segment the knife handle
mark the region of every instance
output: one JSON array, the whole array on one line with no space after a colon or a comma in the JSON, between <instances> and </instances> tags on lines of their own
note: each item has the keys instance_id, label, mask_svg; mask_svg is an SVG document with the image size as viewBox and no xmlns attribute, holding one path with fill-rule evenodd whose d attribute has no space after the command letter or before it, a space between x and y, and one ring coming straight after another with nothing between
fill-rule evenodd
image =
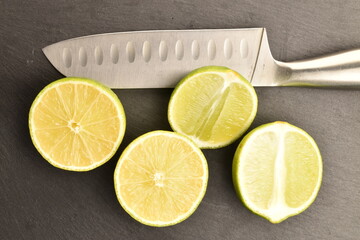
<instances>
[{"instance_id":1,"label":"knife handle","mask_svg":"<svg viewBox=\"0 0 360 240\"><path fill-rule=\"evenodd\" d=\"M312 59L290 62L287 63L276 61L280 71L284 74L281 75L286 76L278 85L285 86L309 86L340 87L346 87L355 86L360 87L360 49L354 49L325 56Z\"/></svg>"}]
</instances>

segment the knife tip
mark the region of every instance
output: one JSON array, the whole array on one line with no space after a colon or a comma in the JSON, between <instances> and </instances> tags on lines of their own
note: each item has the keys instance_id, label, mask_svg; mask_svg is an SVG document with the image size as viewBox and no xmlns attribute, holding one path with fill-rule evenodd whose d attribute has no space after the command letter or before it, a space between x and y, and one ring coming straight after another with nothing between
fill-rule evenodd
<instances>
[{"instance_id":1,"label":"knife tip","mask_svg":"<svg viewBox=\"0 0 360 240\"><path fill-rule=\"evenodd\" d=\"M46 46L41 49L44 54L47 55L47 54L49 47L50 46Z\"/></svg>"}]
</instances>

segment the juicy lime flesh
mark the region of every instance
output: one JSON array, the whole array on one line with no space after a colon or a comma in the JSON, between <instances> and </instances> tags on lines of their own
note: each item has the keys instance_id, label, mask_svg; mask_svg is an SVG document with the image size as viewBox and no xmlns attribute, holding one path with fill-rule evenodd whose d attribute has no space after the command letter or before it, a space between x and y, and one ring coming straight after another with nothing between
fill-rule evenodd
<instances>
[{"instance_id":1,"label":"juicy lime flesh","mask_svg":"<svg viewBox=\"0 0 360 240\"><path fill-rule=\"evenodd\" d=\"M201 152L194 145L187 143L190 141L179 137L174 133L165 133L158 131L153 134L147 135L141 140L133 142L123 154L120 158L115 174L115 186L118 197L121 204L129 214L139 221L145 224L158 226L174 224L182 220L192 213L204 194L208 177L206 161Z\"/></svg>"},{"instance_id":2,"label":"juicy lime flesh","mask_svg":"<svg viewBox=\"0 0 360 240\"><path fill-rule=\"evenodd\" d=\"M290 207L296 208L300 206L304 202L308 200L311 196L313 192L316 187L319 177L319 161L313 161L313 159L317 159L316 151L311 151L313 147L310 142L306 140L305 136L298 134L291 134L287 133L284 140L288 143L284 153L284 157L286 160L285 165L287 170L286 173L288 177L286 177L285 187L285 200L286 204ZM300 146L297 144L301 142L303 144ZM301 192L301 195L296 193Z\"/></svg>"},{"instance_id":3,"label":"juicy lime flesh","mask_svg":"<svg viewBox=\"0 0 360 240\"><path fill-rule=\"evenodd\" d=\"M95 166L101 161L110 157L116 149L124 133L125 121L122 107L119 101L97 86L88 82L80 81L60 81L42 92L40 96L36 99L31 111L30 122L30 126L34 143L42 154L46 158L53 164L63 168L85 169L91 166Z\"/></svg>"},{"instance_id":4,"label":"juicy lime flesh","mask_svg":"<svg viewBox=\"0 0 360 240\"><path fill-rule=\"evenodd\" d=\"M170 101L169 108L169 120L174 130L190 137L202 148L223 146L229 144L237 138L248 128L255 116L257 105L257 99L256 94L252 87L244 80L239 80L243 77L229 69L221 69L221 71L207 72L201 72L193 76L179 85L178 89L176 89Z\"/></svg>"},{"instance_id":5,"label":"juicy lime flesh","mask_svg":"<svg viewBox=\"0 0 360 240\"><path fill-rule=\"evenodd\" d=\"M253 134L242 147L242 151L239 157L240 165L239 179L240 189L242 197L248 207L252 210L274 222L278 222L283 220L289 216L299 213L308 207L315 198L320 185L322 170L320 153L314 141L304 132L285 123L277 123L272 126L273 130L264 131L260 134Z\"/></svg>"},{"instance_id":6,"label":"juicy lime flesh","mask_svg":"<svg viewBox=\"0 0 360 240\"><path fill-rule=\"evenodd\" d=\"M251 144L253 145L248 147L249 150L241 157L252 160L246 161L243 164L244 172L248 173L244 179L243 184L244 194L248 195L249 200L255 204L259 207L263 209L268 209L272 196L272 190L274 186L274 173L275 161L277 153L277 149L278 139L274 133L270 133L266 135L257 136Z\"/></svg>"}]
</instances>

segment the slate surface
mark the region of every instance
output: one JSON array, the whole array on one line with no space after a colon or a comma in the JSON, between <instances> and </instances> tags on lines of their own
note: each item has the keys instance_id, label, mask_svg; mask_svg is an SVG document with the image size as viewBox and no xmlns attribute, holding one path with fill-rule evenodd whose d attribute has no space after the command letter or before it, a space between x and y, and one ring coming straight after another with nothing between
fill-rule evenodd
<instances>
[{"instance_id":1,"label":"slate surface","mask_svg":"<svg viewBox=\"0 0 360 240\"><path fill-rule=\"evenodd\" d=\"M136 30L165 29L266 27L270 44L274 57L279 60L288 61L312 57L341 50L360 47L360 4L358 0L338 1L270 1L248 0L244 1L226 0L192 1L141 1L137 0L87 1L1 0L0 5L0 132L0 239L231 239L359 239L360 211L360 90L293 88L257 88L259 103L258 114L251 128L277 120L287 121L304 129L315 138L323 155L324 171L323 183L316 201L308 210L279 224L274 225L248 211L237 198L232 187L231 172L232 157L239 141L224 149L203 151L208 159L210 175L207 193L197 211L187 220L173 227L155 228L142 225L131 218L118 204L113 188L113 171L120 153L134 138L148 131L159 129L170 130L166 115L171 89L137 90L114 90L124 105L129 122L124 140L115 157L102 167L87 173L75 173L56 169L43 160L32 145L28 131L27 121L30 105L39 91L49 83L62 77L50 64L41 51L43 47L61 40L97 33Z\"/></svg>"}]
</instances>

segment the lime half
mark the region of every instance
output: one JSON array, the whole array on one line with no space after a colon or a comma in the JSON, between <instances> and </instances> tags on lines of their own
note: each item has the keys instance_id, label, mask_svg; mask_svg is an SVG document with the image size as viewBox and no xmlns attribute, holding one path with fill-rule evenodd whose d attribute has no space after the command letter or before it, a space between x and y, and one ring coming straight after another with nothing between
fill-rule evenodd
<instances>
[{"instance_id":1,"label":"lime half","mask_svg":"<svg viewBox=\"0 0 360 240\"><path fill-rule=\"evenodd\" d=\"M77 78L65 78L56 81L48 85L38 94L31 107L29 115L29 126L31 138L35 146L39 152L48 162L57 167L62 169L76 171L87 171L95 168L103 164L113 156L118 148L123 138L126 126L125 115L122 105L116 94L110 89L93 80Z\"/></svg>"},{"instance_id":2,"label":"lime half","mask_svg":"<svg viewBox=\"0 0 360 240\"><path fill-rule=\"evenodd\" d=\"M237 193L244 203L250 210L274 223L278 223L289 217L300 213L310 206L315 199L320 188L322 177L322 159L317 145L311 136L301 129L285 122L276 122L263 125L251 131L241 142L235 154L233 162L233 181Z\"/></svg>"},{"instance_id":3,"label":"lime half","mask_svg":"<svg viewBox=\"0 0 360 240\"><path fill-rule=\"evenodd\" d=\"M143 135L134 140L123 152L117 164L114 176L115 188L117 197L121 205L133 218L142 223L147 225L160 227L172 225L176 224L188 218L196 209L200 203L205 193L208 179L208 169L206 159L201 151L190 139L177 133L165 131L154 131Z\"/></svg>"},{"instance_id":4,"label":"lime half","mask_svg":"<svg viewBox=\"0 0 360 240\"><path fill-rule=\"evenodd\" d=\"M171 126L174 131L184 134L191 138L200 148L219 148L228 145L237 139L248 129L255 117L257 110L257 96L255 91L249 82L238 73L226 67L210 66L195 70L185 77L176 87L170 99L168 110L168 119Z\"/></svg>"}]
</instances>

